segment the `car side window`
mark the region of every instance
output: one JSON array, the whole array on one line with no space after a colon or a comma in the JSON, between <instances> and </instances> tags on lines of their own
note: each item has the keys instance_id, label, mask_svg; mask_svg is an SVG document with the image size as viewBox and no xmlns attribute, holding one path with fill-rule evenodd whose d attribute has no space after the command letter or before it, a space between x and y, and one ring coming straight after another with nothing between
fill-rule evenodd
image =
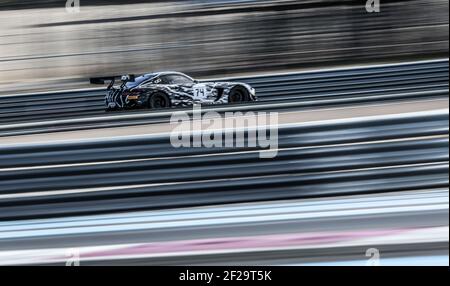
<instances>
[{"instance_id":1,"label":"car side window","mask_svg":"<svg viewBox=\"0 0 450 286\"><path fill-rule=\"evenodd\" d=\"M175 84L191 84L194 82L191 79L185 76L181 75L172 75L171 78L172 83Z\"/></svg>"}]
</instances>

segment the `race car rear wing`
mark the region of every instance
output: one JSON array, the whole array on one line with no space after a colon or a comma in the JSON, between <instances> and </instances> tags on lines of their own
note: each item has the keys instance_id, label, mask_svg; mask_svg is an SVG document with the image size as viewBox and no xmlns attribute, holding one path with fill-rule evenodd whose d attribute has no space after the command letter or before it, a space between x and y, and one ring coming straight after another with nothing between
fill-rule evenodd
<instances>
[{"instance_id":1,"label":"race car rear wing","mask_svg":"<svg viewBox=\"0 0 450 286\"><path fill-rule=\"evenodd\" d=\"M134 82L135 80L135 75L131 74L130 75L116 76L98 77L94 78L90 78L90 84L100 84L102 85L109 81L108 90L112 88L117 80L121 80L122 82L122 86L129 82Z\"/></svg>"}]
</instances>

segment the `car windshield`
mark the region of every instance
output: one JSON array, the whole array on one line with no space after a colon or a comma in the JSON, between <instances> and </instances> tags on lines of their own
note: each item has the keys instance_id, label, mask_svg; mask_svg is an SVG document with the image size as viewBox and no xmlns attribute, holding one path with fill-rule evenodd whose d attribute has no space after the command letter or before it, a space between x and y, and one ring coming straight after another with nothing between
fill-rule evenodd
<instances>
[{"instance_id":1,"label":"car windshield","mask_svg":"<svg viewBox=\"0 0 450 286\"><path fill-rule=\"evenodd\" d=\"M131 82L127 82L126 85L127 88L131 88L135 87L139 85L145 81L150 79L156 76L158 74L146 74L135 78L135 81Z\"/></svg>"}]
</instances>

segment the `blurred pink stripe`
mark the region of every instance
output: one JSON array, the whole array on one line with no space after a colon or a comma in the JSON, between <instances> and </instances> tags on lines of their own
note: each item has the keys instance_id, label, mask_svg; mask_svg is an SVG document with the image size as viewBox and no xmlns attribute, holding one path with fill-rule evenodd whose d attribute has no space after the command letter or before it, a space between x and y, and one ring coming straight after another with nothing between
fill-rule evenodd
<instances>
[{"instance_id":1,"label":"blurred pink stripe","mask_svg":"<svg viewBox=\"0 0 450 286\"><path fill-rule=\"evenodd\" d=\"M82 257L89 258L115 256L159 254L163 253L167 254L172 253L196 251L241 250L258 248L281 247L304 246L310 246L350 241L357 239L368 238L372 238L375 236L380 236L396 234L408 231L408 229L394 229L392 230L379 230L361 231L339 232L310 233L302 234L285 234L226 238L214 239L181 240L179 241L146 243L128 246L118 247L115 249L95 251L83 253Z\"/></svg>"}]
</instances>

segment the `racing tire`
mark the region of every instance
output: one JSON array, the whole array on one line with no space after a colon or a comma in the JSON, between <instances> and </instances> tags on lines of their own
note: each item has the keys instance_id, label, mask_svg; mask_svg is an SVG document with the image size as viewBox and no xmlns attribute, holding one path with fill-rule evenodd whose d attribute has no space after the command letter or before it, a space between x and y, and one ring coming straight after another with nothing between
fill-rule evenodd
<instances>
[{"instance_id":1,"label":"racing tire","mask_svg":"<svg viewBox=\"0 0 450 286\"><path fill-rule=\"evenodd\" d=\"M172 104L170 99L167 95L167 94L161 92L157 92L150 97L149 102L149 107L153 109L159 109L166 108L170 108Z\"/></svg>"},{"instance_id":2,"label":"racing tire","mask_svg":"<svg viewBox=\"0 0 450 286\"><path fill-rule=\"evenodd\" d=\"M104 111L108 113L109 112L113 112L119 110L115 107L116 108L105 107Z\"/></svg>"},{"instance_id":3,"label":"racing tire","mask_svg":"<svg viewBox=\"0 0 450 286\"><path fill-rule=\"evenodd\" d=\"M228 102L231 103L248 102L250 99L249 93L246 88L245 88L241 86L237 86L231 90L228 98Z\"/></svg>"}]
</instances>

